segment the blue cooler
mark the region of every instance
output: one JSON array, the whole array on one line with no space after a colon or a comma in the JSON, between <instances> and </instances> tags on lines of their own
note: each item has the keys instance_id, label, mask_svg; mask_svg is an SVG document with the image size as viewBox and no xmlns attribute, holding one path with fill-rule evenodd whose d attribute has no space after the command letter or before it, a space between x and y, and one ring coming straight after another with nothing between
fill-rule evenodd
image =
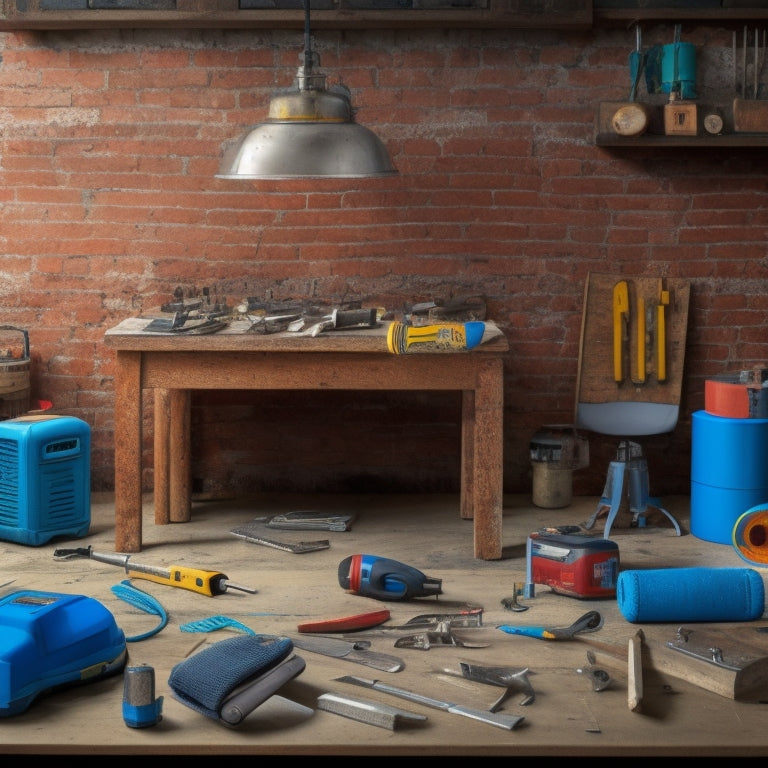
<instances>
[{"instance_id":1,"label":"blue cooler","mask_svg":"<svg viewBox=\"0 0 768 768\"><path fill-rule=\"evenodd\" d=\"M90 427L86 422L74 417L51 415L28 415L0 422L0 539L38 547L56 536L83 537L89 532L91 518L90 491Z\"/></svg>"}]
</instances>

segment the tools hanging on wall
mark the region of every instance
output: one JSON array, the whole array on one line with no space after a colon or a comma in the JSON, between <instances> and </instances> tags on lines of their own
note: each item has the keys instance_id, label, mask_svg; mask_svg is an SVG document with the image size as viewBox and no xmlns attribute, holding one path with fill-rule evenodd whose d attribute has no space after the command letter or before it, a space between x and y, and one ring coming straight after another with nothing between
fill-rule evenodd
<instances>
[{"instance_id":1,"label":"tools hanging on wall","mask_svg":"<svg viewBox=\"0 0 768 768\"><path fill-rule=\"evenodd\" d=\"M659 278L655 305L646 306L646 297L636 291L630 291L630 283L626 280L619 281L614 285L612 305L613 327L613 373L615 382L620 385L629 378L634 385L644 385L652 375L659 384L667 380L667 353L666 312L670 302L670 291L665 288L664 278ZM629 301L631 292L635 301Z\"/></svg>"},{"instance_id":2,"label":"tools hanging on wall","mask_svg":"<svg viewBox=\"0 0 768 768\"><path fill-rule=\"evenodd\" d=\"M755 29L750 31L745 24L743 31L741 57L738 56L737 45L738 32L733 32L733 88L735 95L733 102L733 112L734 132L741 133L768 132L768 100L760 99L762 88L761 82L765 65L765 58L767 35L766 30Z\"/></svg>"}]
</instances>

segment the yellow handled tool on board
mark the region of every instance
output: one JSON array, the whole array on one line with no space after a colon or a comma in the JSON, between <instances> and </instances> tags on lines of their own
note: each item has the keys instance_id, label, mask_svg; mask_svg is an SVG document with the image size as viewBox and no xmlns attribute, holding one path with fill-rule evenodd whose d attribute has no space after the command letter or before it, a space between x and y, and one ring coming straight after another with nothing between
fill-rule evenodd
<instances>
[{"instance_id":1,"label":"yellow handled tool on board","mask_svg":"<svg viewBox=\"0 0 768 768\"><path fill-rule=\"evenodd\" d=\"M663 281L659 279L659 302L657 306L656 359L656 365L657 379L660 383L666 380L666 327L665 308L670 302L670 292L663 289Z\"/></svg>"},{"instance_id":2,"label":"yellow handled tool on board","mask_svg":"<svg viewBox=\"0 0 768 768\"><path fill-rule=\"evenodd\" d=\"M632 379L634 384L643 384L646 380L646 343L647 339L646 332L646 312L645 299L642 297L637 297L636 338L636 368Z\"/></svg>"},{"instance_id":3,"label":"yellow handled tool on board","mask_svg":"<svg viewBox=\"0 0 768 768\"><path fill-rule=\"evenodd\" d=\"M624 381L623 352L624 344L627 339L627 325L629 317L629 294L627 281L621 281L615 284L613 292L613 359L614 379L617 383Z\"/></svg>"},{"instance_id":4,"label":"yellow handled tool on board","mask_svg":"<svg viewBox=\"0 0 768 768\"><path fill-rule=\"evenodd\" d=\"M122 567L130 578L140 578L169 586L182 588L209 596L221 595L229 589L255 594L257 589L230 582L223 573L180 566L172 566L168 568L129 563L131 555L121 554L103 554L94 552L90 546L86 548L64 549L55 549L54 560L62 560L83 557Z\"/></svg>"}]
</instances>

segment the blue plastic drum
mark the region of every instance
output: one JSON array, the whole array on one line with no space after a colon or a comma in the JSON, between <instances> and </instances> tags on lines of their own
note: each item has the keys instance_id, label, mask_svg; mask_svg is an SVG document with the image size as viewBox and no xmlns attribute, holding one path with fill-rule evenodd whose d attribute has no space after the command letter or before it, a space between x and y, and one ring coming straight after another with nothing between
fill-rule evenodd
<instances>
[{"instance_id":1,"label":"blue plastic drum","mask_svg":"<svg viewBox=\"0 0 768 768\"><path fill-rule=\"evenodd\" d=\"M702 540L731 545L733 530L737 520L750 508L768 501L768 419L732 418L716 416L702 410L692 414L692 446L690 519L691 533Z\"/></svg>"}]
</instances>

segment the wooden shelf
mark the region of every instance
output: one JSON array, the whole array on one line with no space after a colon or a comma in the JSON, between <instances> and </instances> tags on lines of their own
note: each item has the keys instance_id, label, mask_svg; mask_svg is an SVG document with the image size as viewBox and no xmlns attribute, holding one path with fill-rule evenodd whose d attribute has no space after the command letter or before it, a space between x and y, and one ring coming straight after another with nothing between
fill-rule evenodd
<instances>
[{"instance_id":1,"label":"wooden shelf","mask_svg":"<svg viewBox=\"0 0 768 768\"><path fill-rule=\"evenodd\" d=\"M674 0L651 2L647 0L593 0L593 14L595 23L608 22L622 23L628 27L637 22L649 22L668 23L693 22L703 24L734 22L754 22L768 19L768 6L760 0Z\"/></svg>"},{"instance_id":2,"label":"wooden shelf","mask_svg":"<svg viewBox=\"0 0 768 768\"><path fill-rule=\"evenodd\" d=\"M648 131L638 136L628 137L617 134L612 128L611 120L616 111L627 102L602 102L597 106L596 118L595 145L603 147L625 148L636 147L676 147L739 148L768 147L768 133L737 133L726 131L718 135L713 135L702 132L695 136L677 136L664 134L662 114L663 105L648 105L651 114ZM727 112L728 108L724 106L720 111Z\"/></svg>"},{"instance_id":3,"label":"wooden shelf","mask_svg":"<svg viewBox=\"0 0 768 768\"><path fill-rule=\"evenodd\" d=\"M747 148L762 147L768 147L768 134L738 134L706 135L686 137L646 134L636 137L624 137L614 134L597 134L595 142L597 146L618 148L641 147L681 147L734 148L743 147Z\"/></svg>"},{"instance_id":4,"label":"wooden shelf","mask_svg":"<svg viewBox=\"0 0 768 768\"><path fill-rule=\"evenodd\" d=\"M641 8L637 9L593 9L594 24L614 22L628 27L638 22L652 22L673 24L684 22L703 24L742 22L756 22L768 20L768 7L738 8L711 10L697 10L676 8L658 9Z\"/></svg>"},{"instance_id":5,"label":"wooden shelf","mask_svg":"<svg viewBox=\"0 0 768 768\"><path fill-rule=\"evenodd\" d=\"M155 0L25 0L0 0L0 30L27 29L172 28L260 28L265 29L302 28L304 24L304 0ZM312 29L401 28L525 28L589 30L592 26L592 0L313 0L311 7Z\"/></svg>"}]
</instances>

